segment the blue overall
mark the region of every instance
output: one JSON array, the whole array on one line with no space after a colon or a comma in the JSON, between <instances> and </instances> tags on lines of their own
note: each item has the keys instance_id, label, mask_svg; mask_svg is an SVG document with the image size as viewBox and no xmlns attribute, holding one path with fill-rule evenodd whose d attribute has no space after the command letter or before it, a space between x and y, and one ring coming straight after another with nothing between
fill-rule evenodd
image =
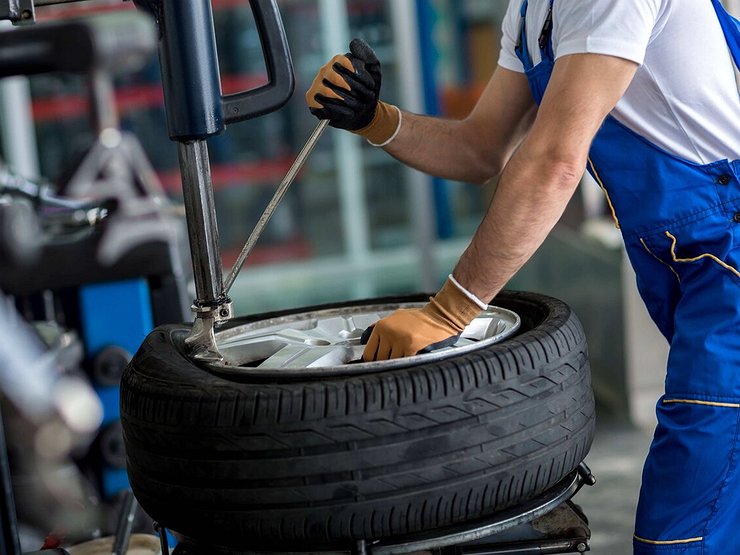
<instances>
[{"instance_id":1,"label":"blue overall","mask_svg":"<svg viewBox=\"0 0 740 555\"><path fill-rule=\"evenodd\" d=\"M587 168L605 192L622 232L628 255L636 272L639 291L656 325L671 344L664 395L657 404L658 425L644 469L633 544L635 554L708 555L740 554L740 441L740 224L740 161L721 160L703 166L670 154L608 116L593 142ZM522 27L516 54L523 63L535 101L540 104L555 64L551 37L553 1L538 45L543 61L534 67L526 36L527 0L523 0ZM740 23L728 14L718 0L695 0L713 3L736 64L740 66Z\"/></svg>"}]
</instances>

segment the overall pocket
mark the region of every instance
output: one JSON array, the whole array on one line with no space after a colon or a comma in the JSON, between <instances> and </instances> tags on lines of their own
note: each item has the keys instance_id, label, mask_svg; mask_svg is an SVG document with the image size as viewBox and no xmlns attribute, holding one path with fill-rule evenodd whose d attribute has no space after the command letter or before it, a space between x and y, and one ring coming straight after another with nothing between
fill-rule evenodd
<instances>
[{"instance_id":1,"label":"overall pocket","mask_svg":"<svg viewBox=\"0 0 740 555\"><path fill-rule=\"evenodd\" d=\"M720 271L736 280L740 280L740 267L738 263L734 235L734 226L740 225L740 222L727 215L724 209L713 213L699 220L688 223L666 224L664 229L659 229L639 238L640 243L647 253L671 270L675 278L683 287L683 280L701 277L702 273Z\"/></svg>"}]
</instances>

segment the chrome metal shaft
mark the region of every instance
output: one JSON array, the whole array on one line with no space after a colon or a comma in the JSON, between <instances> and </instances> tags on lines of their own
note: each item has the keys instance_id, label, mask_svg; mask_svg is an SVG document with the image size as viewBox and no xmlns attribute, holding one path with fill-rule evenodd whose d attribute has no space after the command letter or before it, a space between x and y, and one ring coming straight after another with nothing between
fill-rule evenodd
<instances>
[{"instance_id":1,"label":"chrome metal shaft","mask_svg":"<svg viewBox=\"0 0 740 555\"><path fill-rule=\"evenodd\" d=\"M205 140L183 143L177 142L182 178L184 200L196 291L195 305L199 307L214 307L226 301L222 281L222 267L220 257L220 248L208 152Z\"/></svg>"},{"instance_id":2,"label":"chrome metal shaft","mask_svg":"<svg viewBox=\"0 0 740 555\"><path fill-rule=\"evenodd\" d=\"M228 294L245 261L253 249L286 192L305 163L310 154L328 125L328 120L322 120L316 127L283 179L273 197L264 211L242 250L224 284L224 293Z\"/></svg>"}]
</instances>

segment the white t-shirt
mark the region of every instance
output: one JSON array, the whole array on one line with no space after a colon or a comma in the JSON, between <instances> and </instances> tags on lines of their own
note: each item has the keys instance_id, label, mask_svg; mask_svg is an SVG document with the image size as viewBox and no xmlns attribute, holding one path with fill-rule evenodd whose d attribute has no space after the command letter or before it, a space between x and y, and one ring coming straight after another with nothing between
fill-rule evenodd
<instances>
[{"instance_id":1,"label":"white t-shirt","mask_svg":"<svg viewBox=\"0 0 740 555\"><path fill-rule=\"evenodd\" d=\"M555 0L553 15L553 46L556 58L575 53L591 53L617 56L640 64L634 79L611 114L619 121L663 149L690 161L705 164L724 158L740 159L740 95L735 77L735 67L711 0ZM514 51L520 29L522 0L511 0L503 25L503 37L499 66L522 73L523 68ZM538 41L549 6L549 0L529 0L527 19L527 39L534 64L540 61Z\"/></svg>"}]
</instances>

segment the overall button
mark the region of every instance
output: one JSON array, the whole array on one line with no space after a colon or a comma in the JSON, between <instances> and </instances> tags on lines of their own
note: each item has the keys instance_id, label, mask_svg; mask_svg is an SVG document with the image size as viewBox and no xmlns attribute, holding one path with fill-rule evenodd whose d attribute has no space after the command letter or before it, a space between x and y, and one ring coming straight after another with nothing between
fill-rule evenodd
<instances>
[{"instance_id":1,"label":"overall button","mask_svg":"<svg viewBox=\"0 0 740 555\"><path fill-rule=\"evenodd\" d=\"M723 185L727 185L729 184L731 180L731 176L727 174L722 174L717 180L719 184Z\"/></svg>"},{"instance_id":2,"label":"overall button","mask_svg":"<svg viewBox=\"0 0 740 555\"><path fill-rule=\"evenodd\" d=\"M736 223L740 223L740 212L736 212L733 217L733 221Z\"/></svg>"}]
</instances>

